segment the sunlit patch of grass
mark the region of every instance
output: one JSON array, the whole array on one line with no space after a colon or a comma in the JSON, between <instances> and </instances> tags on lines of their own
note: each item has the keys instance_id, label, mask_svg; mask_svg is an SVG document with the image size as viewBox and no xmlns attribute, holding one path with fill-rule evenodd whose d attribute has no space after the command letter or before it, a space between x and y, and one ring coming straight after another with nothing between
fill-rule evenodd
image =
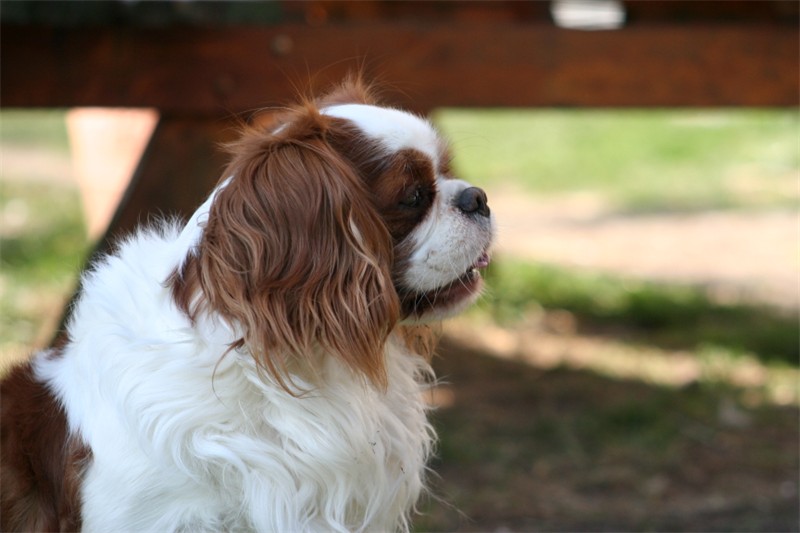
<instances>
[{"instance_id":1,"label":"sunlit patch of grass","mask_svg":"<svg viewBox=\"0 0 800 533\"><path fill-rule=\"evenodd\" d=\"M0 234L0 331L0 351L4 357L16 358L34 346L40 347L48 342L52 327L62 312L65 301L75 285L77 275L86 257L88 247L77 189L50 183L5 181L0 189L0 218L3 222Z\"/></svg>"},{"instance_id":2,"label":"sunlit patch of grass","mask_svg":"<svg viewBox=\"0 0 800 533\"><path fill-rule=\"evenodd\" d=\"M436 121L453 141L456 171L462 177L485 187L512 181L538 194L591 190L604 196L618 209L630 212L692 210L716 208L775 206L794 206L798 198L797 180L800 175L800 148L796 142L800 118L795 110L710 110L706 111L644 110L462 110L446 109L436 115Z\"/></svg>"},{"instance_id":3,"label":"sunlit patch of grass","mask_svg":"<svg viewBox=\"0 0 800 533\"><path fill-rule=\"evenodd\" d=\"M69 142L64 120L64 110L48 110L42 109L40 110L3 110L0 119L0 143L6 149L12 149L17 146L28 147L35 147L39 150L56 152L60 154L67 154L69 150Z\"/></svg>"},{"instance_id":4,"label":"sunlit patch of grass","mask_svg":"<svg viewBox=\"0 0 800 533\"><path fill-rule=\"evenodd\" d=\"M799 400L798 339L800 328L796 311L778 310L750 304L717 303L701 288L650 282L499 257L487 272L487 293L479 304L463 318L450 323L445 329L449 335L501 357L524 361L538 368L548 369L561 367L594 371L600 375L680 389L694 383L754 405L766 402L781 405L797 405Z\"/></svg>"},{"instance_id":5,"label":"sunlit patch of grass","mask_svg":"<svg viewBox=\"0 0 800 533\"><path fill-rule=\"evenodd\" d=\"M700 288L632 280L610 275L576 271L564 268L509 259L499 259L487 272L489 291L478 308L502 324L517 321L536 308L562 309L573 313L585 333L604 331L646 344L673 349L699 350L717 347L733 353L752 354L762 360L797 365L800 354L798 339L798 315L794 312L778 311L750 304L717 304Z\"/></svg>"},{"instance_id":6,"label":"sunlit patch of grass","mask_svg":"<svg viewBox=\"0 0 800 533\"><path fill-rule=\"evenodd\" d=\"M78 189L67 179L69 146L63 110L4 110L0 116L0 146L4 161L0 177L0 371L11 361L24 358L34 349L46 346L52 336L65 305L73 290L89 246L86 236Z\"/></svg>"}]
</instances>

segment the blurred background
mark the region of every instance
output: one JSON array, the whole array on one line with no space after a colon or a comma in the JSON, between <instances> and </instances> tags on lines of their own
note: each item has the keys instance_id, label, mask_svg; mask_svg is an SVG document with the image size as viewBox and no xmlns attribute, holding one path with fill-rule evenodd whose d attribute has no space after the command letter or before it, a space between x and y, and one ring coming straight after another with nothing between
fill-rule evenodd
<instances>
[{"instance_id":1,"label":"blurred background","mask_svg":"<svg viewBox=\"0 0 800 533\"><path fill-rule=\"evenodd\" d=\"M752 105L745 94L737 106L716 93L696 105L680 104L680 98L607 105L548 101L535 107L496 105L425 106L435 124L452 140L457 175L486 189L499 228L485 296L470 312L446 324L435 365L443 381L432 398L440 441L432 475L433 495L421 503L418 531L799 531L800 420L798 311L800 307L800 124L796 81L794 97ZM47 98L22 101L12 87L0 113L0 349L3 368L51 342L86 261L93 249L126 230L116 206L137 197L129 188L153 151L153 138L179 145L193 142L198 127L181 113L139 105L122 108L43 105ZM440 3L326 2L247 4L244 16L229 3L209 2L197 12L187 2L113 3L43 10L58 3L2 2L4 29L31 26L80 28L90 14L99 17L91 27L103 26L109 15L118 26L122 11L149 30L162 30L178 16L181 26L206 23L204 12L253 20L253 6L261 7L256 23L272 24L277 12L315 29L342 20L368 25L400 13L407 24L428 19ZM548 21L541 33L559 40L562 32L626 32L642 3L592 2L549 2L481 4L485 17L505 23L507 10ZM740 13L723 2L697 3L701 8L670 2L672 21L733 21L733 28L775 20L797 32L796 2L740 2ZM408 59L399 52L372 60L382 74ZM426 94L423 84L385 79L411 88L400 99ZM155 211L140 201L130 220L146 221ZM3 73L4 85L25 86L25 81ZM270 41L277 48L298 46L296 39ZM209 184L204 182L189 197L203 197ZM174 178L161 163L161 184ZM170 130L165 119L178 116L179 128ZM204 172L219 175L217 159ZM224 130L223 118L209 121ZM528 89L518 86L507 99ZM11 53L3 41L3 61Z\"/></svg>"}]
</instances>

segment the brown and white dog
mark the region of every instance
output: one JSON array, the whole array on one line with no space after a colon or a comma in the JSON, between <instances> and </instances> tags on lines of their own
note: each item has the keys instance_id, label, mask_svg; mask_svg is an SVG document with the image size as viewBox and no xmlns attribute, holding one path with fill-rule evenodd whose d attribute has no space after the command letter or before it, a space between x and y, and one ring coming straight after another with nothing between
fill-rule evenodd
<instances>
[{"instance_id":1,"label":"brown and white dog","mask_svg":"<svg viewBox=\"0 0 800 533\"><path fill-rule=\"evenodd\" d=\"M2 525L4 530L168 531L348 531L407 530L418 497L424 489L426 465L436 435L427 420L423 392L433 381L426 324L457 312L476 299L483 283L477 270L488 265L493 224L484 191L452 177L448 148L428 121L396 109L378 106L368 86L352 78L323 98L305 101L281 113L271 125L249 129L231 146L232 160L217 188L186 224L168 223L140 230L85 274L63 348L42 352L7 376L2 385Z\"/></svg>"}]
</instances>

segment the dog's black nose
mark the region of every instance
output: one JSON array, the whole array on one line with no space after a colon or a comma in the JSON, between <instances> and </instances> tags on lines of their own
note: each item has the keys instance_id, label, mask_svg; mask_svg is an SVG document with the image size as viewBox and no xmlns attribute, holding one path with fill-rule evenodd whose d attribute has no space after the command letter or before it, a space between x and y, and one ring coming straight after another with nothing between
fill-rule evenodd
<instances>
[{"instance_id":1,"label":"dog's black nose","mask_svg":"<svg viewBox=\"0 0 800 533\"><path fill-rule=\"evenodd\" d=\"M477 187L469 187L462 191L458 196L456 200L457 207L463 212L469 214L476 213L486 217L490 215L490 210L488 206L486 193L481 189Z\"/></svg>"}]
</instances>

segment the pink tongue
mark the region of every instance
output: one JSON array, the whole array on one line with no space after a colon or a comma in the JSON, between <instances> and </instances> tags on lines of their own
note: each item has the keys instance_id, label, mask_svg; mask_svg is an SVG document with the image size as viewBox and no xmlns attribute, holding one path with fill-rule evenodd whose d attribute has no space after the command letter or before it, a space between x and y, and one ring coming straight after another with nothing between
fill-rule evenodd
<instances>
[{"instance_id":1,"label":"pink tongue","mask_svg":"<svg viewBox=\"0 0 800 533\"><path fill-rule=\"evenodd\" d=\"M489 253L483 253L474 264L474 268L484 268L488 266L490 262L490 258L488 254Z\"/></svg>"}]
</instances>

